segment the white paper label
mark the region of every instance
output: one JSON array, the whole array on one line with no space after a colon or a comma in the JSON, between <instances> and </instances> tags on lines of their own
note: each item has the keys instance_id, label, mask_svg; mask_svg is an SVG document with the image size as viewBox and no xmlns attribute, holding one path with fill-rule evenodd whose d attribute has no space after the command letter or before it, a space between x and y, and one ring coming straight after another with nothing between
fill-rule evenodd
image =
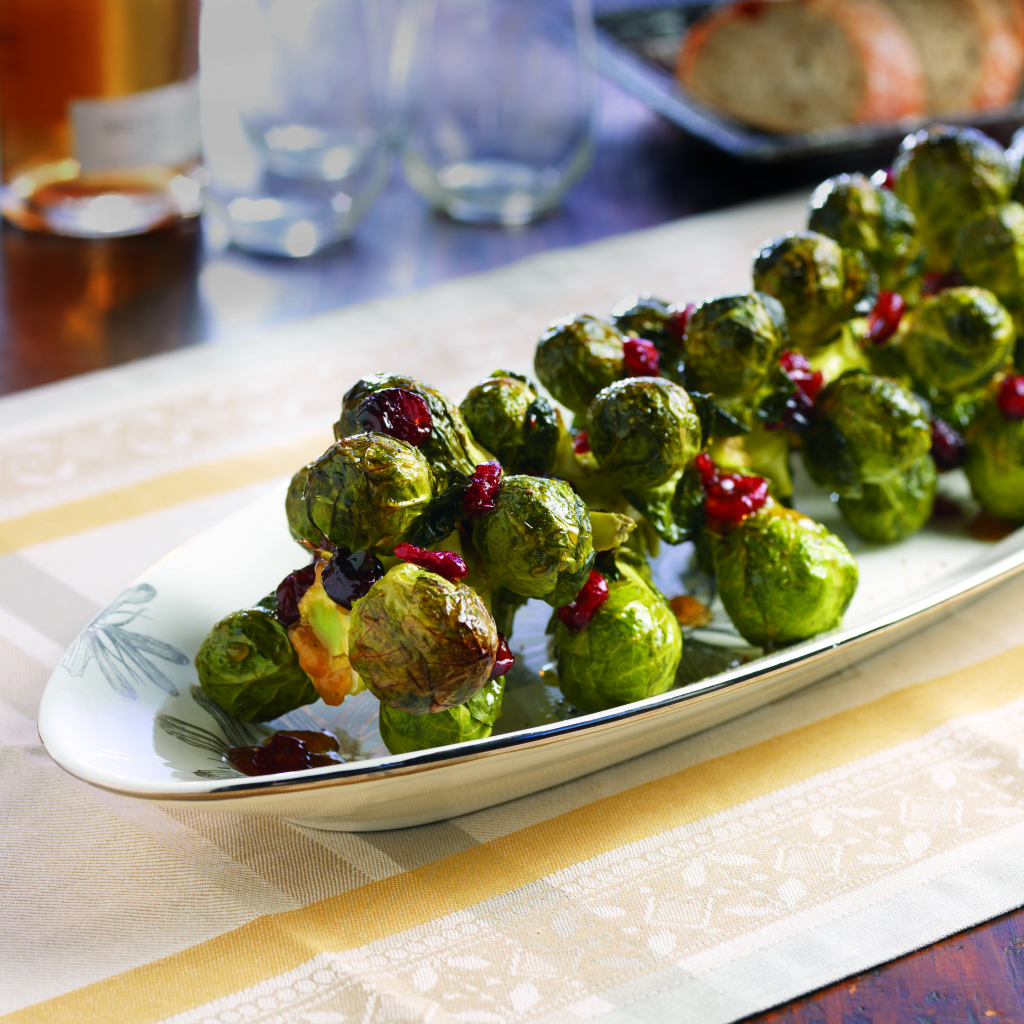
<instances>
[{"instance_id":1,"label":"white paper label","mask_svg":"<svg viewBox=\"0 0 1024 1024\"><path fill-rule=\"evenodd\" d=\"M84 172L128 169L148 164L177 166L199 157L201 150L198 79L192 79L125 97L71 101L69 107L74 136L74 153Z\"/></svg>"}]
</instances>

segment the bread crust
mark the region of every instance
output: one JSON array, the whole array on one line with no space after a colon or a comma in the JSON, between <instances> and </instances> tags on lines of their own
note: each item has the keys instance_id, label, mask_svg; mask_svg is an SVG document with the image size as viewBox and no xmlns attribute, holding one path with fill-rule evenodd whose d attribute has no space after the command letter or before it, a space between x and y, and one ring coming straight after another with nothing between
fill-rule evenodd
<instances>
[{"instance_id":1,"label":"bread crust","mask_svg":"<svg viewBox=\"0 0 1024 1024\"><path fill-rule=\"evenodd\" d=\"M854 119L857 124L893 120L917 116L925 112L926 96L924 71L914 42L881 0L858 0L857 4L845 0L817 0L828 7L836 19L841 22L856 46L868 71L867 85L861 106Z\"/></svg>"},{"instance_id":2,"label":"bread crust","mask_svg":"<svg viewBox=\"0 0 1024 1024\"><path fill-rule=\"evenodd\" d=\"M881 0L744 0L714 8L691 27L680 49L676 66L676 77L691 91L732 116L742 115L718 102L698 80L698 64L703 50L715 34L739 19L755 19L779 14L783 4L792 10L803 8L810 17L825 18L841 28L859 63L860 93L850 112L837 112L833 122L815 127L836 127L843 124L885 120L898 120L923 114L925 109L925 78L916 48L903 26ZM781 132L805 130L805 126L793 124L767 109L755 122L748 113L744 119L758 127ZM738 63L748 75L753 71L740 54Z\"/></svg>"},{"instance_id":3,"label":"bread crust","mask_svg":"<svg viewBox=\"0 0 1024 1024\"><path fill-rule=\"evenodd\" d=\"M977 109L1004 106L1014 101L1020 91L1024 69L1024 13L1019 4L1012 2L1002 4L997 0L968 0L974 10L981 31L984 54L982 66L983 71L972 99L972 108Z\"/></svg>"},{"instance_id":4,"label":"bread crust","mask_svg":"<svg viewBox=\"0 0 1024 1024\"><path fill-rule=\"evenodd\" d=\"M1002 106L1012 101L1019 90L1024 66L1022 40L1013 23L1014 5L1004 0L885 0L916 43L925 69L928 111L932 115L942 116Z\"/></svg>"}]
</instances>

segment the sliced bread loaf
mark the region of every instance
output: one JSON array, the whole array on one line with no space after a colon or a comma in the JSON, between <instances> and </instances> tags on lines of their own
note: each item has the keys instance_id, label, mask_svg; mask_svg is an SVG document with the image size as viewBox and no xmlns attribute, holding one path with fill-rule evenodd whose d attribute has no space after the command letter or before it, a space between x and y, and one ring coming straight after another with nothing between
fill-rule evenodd
<instances>
[{"instance_id":1,"label":"sliced bread loaf","mask_svg":"<svg viewBox=\"0 0 1024 1024\"><path fill-rule=\"evenodd\" d=\"M925 73L928 114L944 115L1002 106L1012 101L1020 90L1024 61L1022 39L1012 19L1021 12L1008 0L884 0L916 43Z\"/></svg>"},{"instance_id":2,"label":"sliced bread loaf","mask_svg":"<svg viewBox=\"0 0 1024 1024\"><path fill-rule=\"evenodd\" d=\"M716 7L691 27L681 47L676 68L677 77L693 95L727 115L758 128L781 133L806 132L854 123L897 119L925 112L925 79L917 51L901 21L882 0L745 0Z\"/></svg>"}]
</instances>

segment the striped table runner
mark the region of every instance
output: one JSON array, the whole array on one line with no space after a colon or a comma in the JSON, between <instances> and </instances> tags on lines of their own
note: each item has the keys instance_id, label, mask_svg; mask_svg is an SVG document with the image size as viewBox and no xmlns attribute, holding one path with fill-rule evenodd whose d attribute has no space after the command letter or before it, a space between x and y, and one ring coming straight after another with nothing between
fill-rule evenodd
<instances>
[{"instance_id":1,"label":"striped table runner","mask_svg":"<svg viewBox=\"0 0 1024 1024\"><path fill-rule=\"evenodd\" d=\"M34 726L39 697L64 648L99 609L167 550L241 506L327 446L342 392L361 374L394 368L423 377L456 397L497 366L529 371L533 343L549 319L572 312L606 313L620 297L643 290L680 300L749 287L750 251L765 238L801 226L804 197L694 219L562 253L415 294L346 310L254 339L167 356L0 400L0 828L5 852L0 889L0 1022L247 1022L493 1024L520 1022L726 1022L789 999L1024 903L1024 578L1019 577L890 651L775 705L625 764L520 800L438 824L392 832L349 834L196 810L166 810L94 789L62 773L42 751Z\"/></svg>"}]
</instances>

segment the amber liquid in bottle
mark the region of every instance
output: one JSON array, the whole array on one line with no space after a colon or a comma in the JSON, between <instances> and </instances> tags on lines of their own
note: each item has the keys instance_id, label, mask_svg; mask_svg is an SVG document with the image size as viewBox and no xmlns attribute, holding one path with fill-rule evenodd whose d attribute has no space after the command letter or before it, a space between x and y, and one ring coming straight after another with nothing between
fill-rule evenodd
<instances>
[{"instance_id":1,"label":"amber liquid in bottle","mask_svg":"<svg viewBox=\"0 0 1024 1024\"><path fill-rule=\"evenodd\" d=\"M3 184L0 212L9 220L27 229L93 237L141 233L198 213L199 185L187 175L198 165L199 140L197 88L199 0L0 0L0 150Z\"/></svg>"}]
</instances>

